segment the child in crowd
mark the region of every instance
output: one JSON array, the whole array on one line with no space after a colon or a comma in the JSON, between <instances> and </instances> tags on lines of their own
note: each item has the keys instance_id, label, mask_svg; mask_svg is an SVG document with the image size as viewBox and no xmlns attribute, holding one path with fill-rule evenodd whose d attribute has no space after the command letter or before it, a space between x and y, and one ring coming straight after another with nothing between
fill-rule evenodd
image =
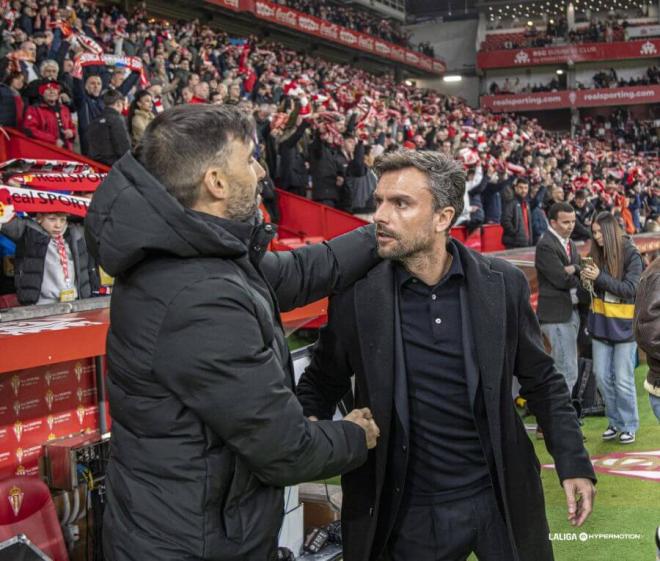
<instances>
[{"instance_id":1,"label":"child in crowd","mask_svg":"<svg viewBox=\"0 0 660 561\"><path fill-rule=\"evenodd\" d=\"M15 274L15 284L18 300L23 305L69 302L77 299L90 297L96 280L96 275L85 244L83 225L69 224L68 215L63 213L41 213L36 215L36 219L14 217L8 222L0 225L0 232L16 243Z\"/></svg>"}]
</instances>

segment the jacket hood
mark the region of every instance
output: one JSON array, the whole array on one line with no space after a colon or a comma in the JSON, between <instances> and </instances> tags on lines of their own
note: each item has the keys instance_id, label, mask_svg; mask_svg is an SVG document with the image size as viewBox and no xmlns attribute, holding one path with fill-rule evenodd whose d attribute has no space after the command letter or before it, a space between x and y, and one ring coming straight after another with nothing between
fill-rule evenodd
<instances>
[{"instance_id":1,"label":"jacket hood","mask_svg":"<svg viewBox=\"0 0 660 561\"><path fill-rule=\"evenodd\" d=\"M168 255L181 258L208 257L236 258L247 253L246 242L219 225L221 220L208 219L202 214L184 207L166 191L165 187L146 170L129 151L117 162L94 194L85 222L86 240L90 252L110 275L117 276L152 255Z\"/></svg>"}]
</instances>

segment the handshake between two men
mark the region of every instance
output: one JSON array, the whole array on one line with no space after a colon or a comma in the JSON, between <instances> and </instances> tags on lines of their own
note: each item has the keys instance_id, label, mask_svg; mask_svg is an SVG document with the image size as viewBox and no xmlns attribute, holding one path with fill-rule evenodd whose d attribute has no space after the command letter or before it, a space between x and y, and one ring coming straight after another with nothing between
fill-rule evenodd
<instances>
[{"instance_id":1,"label":"handshake between two men","mask_svg":"<svg viewBox=\"0 0 660 561\"><path fill-rule=\"evenodd\" d=\"M344 421L349 421L354 423L361 427L365 432L367 448L370 450L376 447L377 441L380 435L380 430L375 421L372 413L369 408L362 408L360 409L355 409L343 418ZM318 418L313 415L308 418L312 421L318 421Z\"/></svg>"}]
</instances>

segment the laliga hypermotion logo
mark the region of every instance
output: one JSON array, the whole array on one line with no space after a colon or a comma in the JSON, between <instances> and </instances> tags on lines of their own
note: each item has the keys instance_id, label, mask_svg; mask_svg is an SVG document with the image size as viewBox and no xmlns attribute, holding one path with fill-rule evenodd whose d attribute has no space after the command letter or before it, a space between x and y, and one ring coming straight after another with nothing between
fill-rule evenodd
<instances>
[{"instance_id":1,"label":"laliga hypermotion logo","mask_svg":"<svg viewBox=\"0 0 660 561\"><path fill-rule=\"evenodd\" d=\"M575 105L576 99L577 99L577 95L576 92L572 91L569 94L569 101L571 105Z\"/></svg>"},{"instance_id":2,"label":"laliga hypermotion logo","mask_svg":"<svg viewBox=\"0 0 660 561\"><path fill-rule=\"evenodd\" d=\"M50 431L52 429L54 422L54 418L52 414L49 414L47 417L47 423Z\"/></svg>"},{"instance_id":3,"label":"laliga hypermotion logo","mask_svg":"<svg viewBox=\"0 0 660 561\"><path fill-rule=\"evenodd\" d=\"M13 512L15 516L18 516L22 506L24 497L24 493L22 491L20 487L14 486L9 490L8 499L11 506Z\"/></svg>"},{"instance_id":4,"label":"laliga hypermotion logo","mask_svg":"<svg viewBox=\"0 0 660 561\"><path fill-rule=\"evenodd\" d=\"M14 424L13 428L17 441L20 442L22 434L23 429L23 425L21 421L17 420Z\"/></svg>"},{"instance_id":5,"label":"laliga hypermotion logo","mask_svg":"<svg viewBox=\"0 0 660 561\"><path fill-rule=\"evenodd\" d=\"M52 378L52 375L50 371L47 371L44 376L44 378L46 382L48 387L50 387L51 382Z\"/></svg>"},{"instance_id":6,"label":"laliga hypermotion logo","mask_svg":"<svg viewBox=\"0 0 660 561\"><path fill-rule=\"evenodd\" d=\"M17 447L15 454L19 464L21 464L24 456L24 451L20 446L18 449Z\"/></svg>"},{"instance_id":7,"label":"laliga hypermotion logo","mask_svg":"<svg viewBox=\"0 0 660 561\"><path fill-rule=\"evenodd\" d=\"M641 46L640 50L640 54L648 56L657 54L657 49L655 45L651 41L647 41Z\"/></svg>"},{"instance_id":8,"label":"laliga hypermotion logo","mask_svg":"<svg viewBox=\"0 0 660 561\"><path fill-rule=\"evenodd\" d=\"M83 367L80 361L75 364L74 371L75 375L78 383L80 383L82 374L83 372Z\"/></svg>"},{"instance_id":9,"label":"laliga hypermotion logo","mask_svg":"<svg viewBox=\"0 0 660 561\"><path fill-rule=\"evenodd\" d=\"M514 59L514 63L517 64L526 64L530 62L530 58L528 54L524 51L520 50L516 55Z\"/></svg>"},{"instance_id":10,"label":"laliga hypermotion logo","mask_svg":"<svg viewBox=\"0 0 660 561\"><path fill-rule=\"evenodd\" d=\"M19 376L17 375L13 375L11 379L11 386L15 395L17 398L20 387L21 381Z\"/></svg>"},{"instance_id":11,"label":"laliga hypermotion logo","mask_svg":"<svg viewBox=\"0 0 660 561\"><path fill-rule=\"evenodd\" d=\"M77 389L77 397L79 402L82 402L83 394L83 389L79 387Z\"/></svg>"},{"instance_id":12,"label":"laliga hypermotion logo","mask_svg":"<svg viewBox=\"0 0 660 561\"><path fill-rule=\"evenodd\" d=\"M52 408L52 406L54 398L54 393L49 389L46 393L44 399L48 407L49 412Z\"/></svg>"},{"instance_id":13,"label":"laliga hypermotion logo","mask_svg":"<svg viewBox=\"0 0 660 561\"><path fill-rule=\"evenodd\" d=\"M82 425L85 417L85 409L83 405L79 405L76 409L76 411L78 418L80 424Z\"/></svg>"},{"instance_id":14,"label":"laliga hypermotion logo","mask_svg":"<svg viewBox=\"0 0 660 561\"><path fill-rule=\"evenodd\" d=\"M14 411L16 416L18 416L20 412L21 408L21 404L20 401L14 401L13 406Z\"/></svg>"}]
</instances>

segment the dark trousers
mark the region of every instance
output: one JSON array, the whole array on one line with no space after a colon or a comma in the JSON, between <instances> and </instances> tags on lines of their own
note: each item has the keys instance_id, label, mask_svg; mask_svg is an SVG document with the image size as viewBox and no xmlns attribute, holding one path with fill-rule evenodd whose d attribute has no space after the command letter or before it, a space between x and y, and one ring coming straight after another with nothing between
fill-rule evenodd
<instances>
[{"instance_id":1,"label":"dark trousers","mask_svg":"<svg viewBox=\"0 0 660 561\"><path fill-rule=\"evenodd\" d=\"M385 561L465 561L471 553L475 553L479 561L510 561L514 559L505 523L501 514L492 487L474 496L452 502L420 506L403 504L397 522L389 541Z\"/></svg>"}]
</instances>

